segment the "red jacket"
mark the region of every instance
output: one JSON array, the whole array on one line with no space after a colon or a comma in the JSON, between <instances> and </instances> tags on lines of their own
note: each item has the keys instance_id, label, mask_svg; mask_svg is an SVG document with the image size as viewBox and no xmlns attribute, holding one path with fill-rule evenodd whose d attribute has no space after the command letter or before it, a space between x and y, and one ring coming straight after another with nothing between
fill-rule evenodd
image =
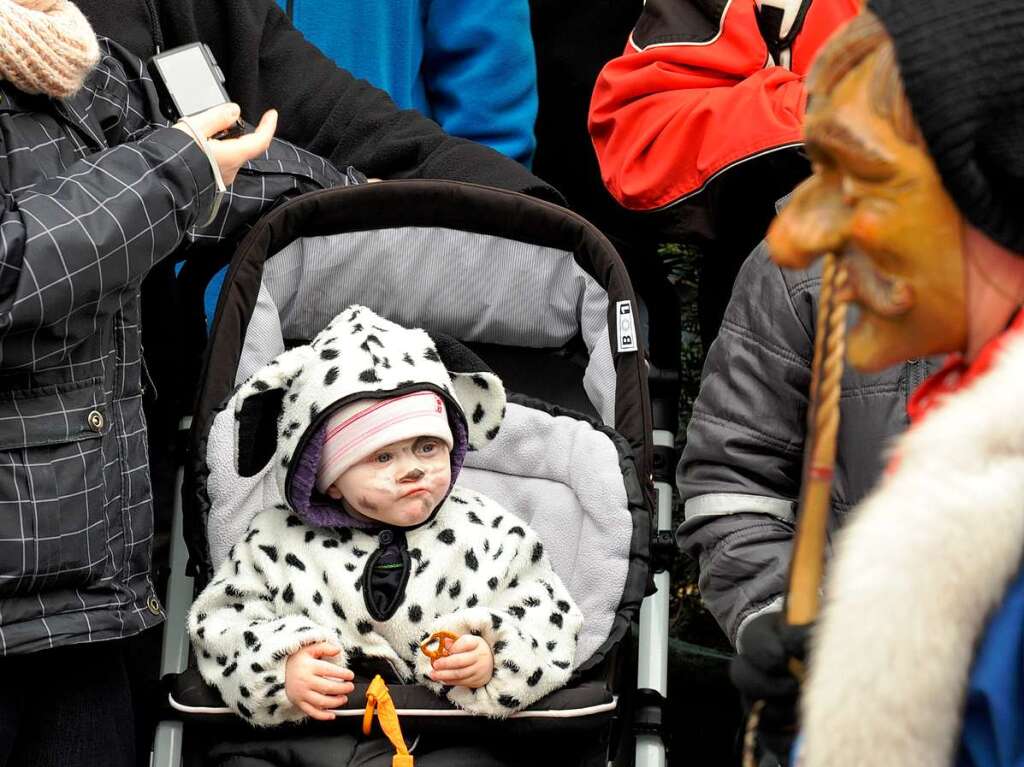
<instances>
[{"instance_id":1,"label":"red jacket","mask_svg":"<svg viewBox=\"0 0 1024 767\"><path fill-rule=\"evenodd\" d=\"M795 12L794 37L786 41L780 58L788 67L775 65L759 29L754 0L648 0L622 56L609 62L599 75L591 102L589 127L606 187L623 206L643 211L669 205L701 190L711 178L736 164L764 153L799 144L806 97L803 79L816 52L833 31L859 11L860 0L787 0Z\"/></svg>"}]
</instances>

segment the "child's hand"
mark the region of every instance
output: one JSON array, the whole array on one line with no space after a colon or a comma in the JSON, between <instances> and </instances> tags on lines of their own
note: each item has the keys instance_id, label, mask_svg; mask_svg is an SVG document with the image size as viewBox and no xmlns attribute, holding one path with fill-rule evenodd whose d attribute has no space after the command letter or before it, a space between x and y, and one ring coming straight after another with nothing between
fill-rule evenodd
<instances>
[{"instance_id":1,"label":"child's hand","mask_svg":"<svg viewBox=\"0 0 1024 767\"><path fill-rule=\"evenodd\" d=\"M432 661L432 670L429 677L434 681L453 686L463 686L469 688L479 688L487 684L493 676L494 664L492 651L488 643L480 637L472 634L465 634L453 642L449 639L444 640L449 653L446 657L441 657Z\"/></svg>"},{"instance_id":2,"label":"child's hand","mask_svg":"<svg viewBox=\"0 0 1024 767\"><path fill-rule=\"evenodd\" d=\"M321 659L338 655L340 649L333 644L323 642L302 647L287 659L285 673L285 691L289 700L307 715L315 719L329 721L336 717L328 709L338 708L346 704L354 686L351 680L355 677L351 671Z\"/></svg>"}]
</instances>

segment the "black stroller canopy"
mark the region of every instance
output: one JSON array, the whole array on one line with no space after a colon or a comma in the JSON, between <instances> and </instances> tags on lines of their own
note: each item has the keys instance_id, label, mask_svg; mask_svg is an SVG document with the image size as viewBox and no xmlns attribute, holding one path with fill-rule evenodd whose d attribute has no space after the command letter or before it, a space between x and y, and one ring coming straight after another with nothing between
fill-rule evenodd
<instances>
[{"instance_id":1,"label":"black stroller canopy","mask_svg":"<svg viewBox=\"0 0 1024 767\"><path fill-rule=\"evenodd\" d=\"M644 358L642 353L618 354L616 310L626 300L636 312L636 301L628 276L613 247L592 225L569 211L525 195L466 184L437 181L400 181L334 189L307 195L283 205L262 220L240 244L221 294L196 411L198 433L205 431L203 421L247 375L274 356L276 344L308 340L345 304L361 303L399 323L444 332L466 342L516 347L561 348L577 337L584 341L589 357L584 386L597 414L631 443L644 476L651 474L650 446L644 446L651 428ZM259 324L269 313L277 316L278 330Z\"/></svg>"}]
</instances>

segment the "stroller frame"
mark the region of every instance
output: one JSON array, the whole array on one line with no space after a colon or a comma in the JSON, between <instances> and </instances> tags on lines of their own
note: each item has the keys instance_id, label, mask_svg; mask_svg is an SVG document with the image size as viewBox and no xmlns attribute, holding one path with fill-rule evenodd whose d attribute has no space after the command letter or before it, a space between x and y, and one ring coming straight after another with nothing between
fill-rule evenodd
<instances>
[{"instance_id":1,"label":"stroller frame","mask_svg":"<svg viewBox=\"0 0 1024 767\"><path fill-rule=\"evenodd\" d=\"M297 206L313 204L324 209L333 204L349 204L353 196L394 195L388 188L400 185L402 194L441 194L457 200L463 195L495 200L509 208L513 217L525 210L560 219L560 225L572 231L569 237L580 247L595 247L614 256L614 249L597 230L581 218L557 206L522 195L452 182L414 182L404 181L313 193L281 206L258 223L238 249L226 287L231 283L250 249L265 246L271 255L276 249L265 244L274 238L276 229L287 225ZM644 597L639 617L636 721L618 720L619 738L629 737L631 728L635 733L635 750L619 748L620 764L632 763L642 767L662 767L667 763L662 728L662 711L667 693L668 572L659 572L652 577L656 591ZM188 666L190 649L184 624L197 581L191 575L196 557L197 520L187 521L181 492L190 492L183 467L179 469L171 545L170 577L166 601L168 618L164 633L161 660L161 676L181 674ZM652 429L650 406L646 401L647 414L641 414L649 444L633 444L640 465L647 468L648 488L656 499L655 533L647 544L669 535L673 496L669 466L673 466L674 423L658 423L664 428ZM183 762L184 723L168 719L158 724L150 758L151 767L176 767ZM633 296L624 268L619 261L613 268L620 292ZM215 331L225 313L236 315L240 312L222 292ZM675 388L668 384L665 396L672 404L655 409L655 413L674 413ZM648 544L638 558L644 562L642 580L648 580L646 563L654 546ZM183 430L192 429L193 447L197 436L190 416L180 423ZM235 319L244 335L245 321ZM637 357L642 360L643 343L641 339ZM208 361L214 352L212 343L207 352ZM219 375L233 375L235 371L223 371Z\"/></svg>"}]
</instances>

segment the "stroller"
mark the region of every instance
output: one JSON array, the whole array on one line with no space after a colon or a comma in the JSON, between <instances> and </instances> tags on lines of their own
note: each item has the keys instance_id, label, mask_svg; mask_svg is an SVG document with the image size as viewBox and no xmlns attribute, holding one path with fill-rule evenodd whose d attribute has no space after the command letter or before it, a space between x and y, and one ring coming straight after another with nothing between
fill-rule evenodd
<instances>
[{"instance_id":1,"label":"stroller","mask_svg":"<svg viewBox=\"0 0 1024 767\"><path fill-rule=\"evenodd\" d=\"M445 333L465 343L503 379L510 400L504 422L495 442L468 455L460 483L495 498L538 531L554 567L585 615L570 685L500 722L470 715L415 684L390 686L402 725L414 741L474 744L509 757L501 764L665 765L661 716L667 680L668 575L651 564L657 550L672 550L670 527L673 427L654 430L653 414L672 424L677 391L665 385L665 402L652 408L639 307L626 271L611 245L591 224L565 209L524 195L451 181L392 181L314 192L287 202L260 221L238 246L220 295L190 427L188 455L181 473L180 513L175 516L162 663L169 703L167 719L158 726L150 761L156 767L202 764L212 745L230 737L242 741L281 736L280 731L258 732L233 714L198 674L184 630L189 604L271 493L266 470L244 477L235 462L209 459L233 450L234 392L250 375L286 349L310 340L342 309L356 302L399 324ZM335 721L290 730L290 736L322 737L355 730L362 721L368 678L357 686ZM639 638L632 628L640 612Z\"/></svg>"}]
</instances>

